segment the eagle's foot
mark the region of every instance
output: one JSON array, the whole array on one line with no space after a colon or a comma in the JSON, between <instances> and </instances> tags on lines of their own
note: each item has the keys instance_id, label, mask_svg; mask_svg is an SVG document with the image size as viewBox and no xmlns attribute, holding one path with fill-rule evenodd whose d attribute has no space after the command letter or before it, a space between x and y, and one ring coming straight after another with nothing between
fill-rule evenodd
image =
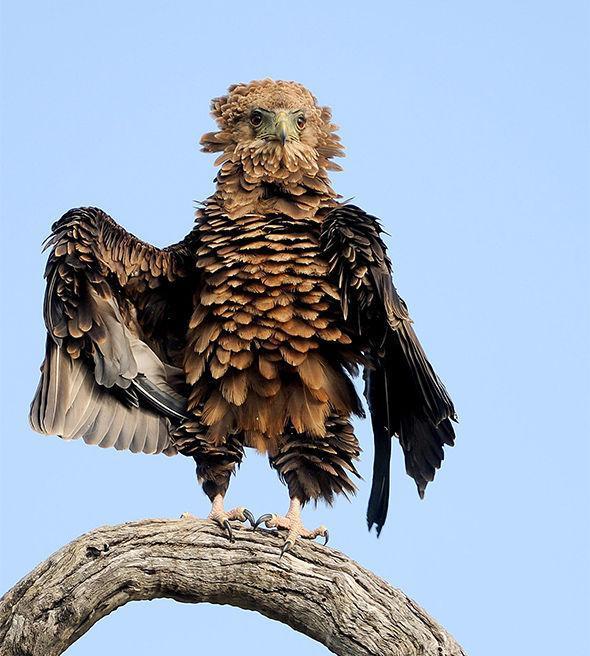
<instances>
[{"instance_id":1,"label":"eagle's foot","mask_svg":"<svg viewBox=\"0 0 590 656\"><path fill-rule=\"evenodd\" d=\"M295 497L291 502L289 510L285 516L274 514L265 514L258 518L254 524L254 531L259 524L263 524L268 528L275 528L280 531L285 529L287 532L286 538L281 551L281 556L291 550L298 538L307 539L312 540L320 536L324 538L324 545L327 544L329 537L328 529L324 526L320 526L312 530L306 529L301 519L301 502Z\"/></svg>"},{"instance_id":2,"label":"eagle's foot","mask_svg":"<svg viewBox=\"0 0 590 656\"><path fill-rule=\"evenodd\" d=\"M242 522L249 521L253 527L256 523L253 515L249 510L244 507L237 507L226 512L223 507L223 495L218 495L213 499L211 511L208 516L208 519L212 520L218 524L221 528L225 530L231 542L234 542L233 532L230 521L237 521Z\"/></svg>"}]
</instances>

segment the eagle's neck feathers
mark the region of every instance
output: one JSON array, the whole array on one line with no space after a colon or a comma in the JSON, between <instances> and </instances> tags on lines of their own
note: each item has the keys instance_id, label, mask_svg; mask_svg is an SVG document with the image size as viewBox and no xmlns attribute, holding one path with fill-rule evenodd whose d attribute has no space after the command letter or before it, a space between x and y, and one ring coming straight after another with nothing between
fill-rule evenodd
<instances>
[{"instance_id":1,"label":"eagle's neck feathers","mask_svg":"<svg viewBox=\"0 0 590 656\"><path fill-rule=\"evenodd\" d=\"M267 175L262 175L257 179L245 171L240 162L230 162L221 167L216 178L216 192L205 202L206 206L213 206L231 218L238 218L248 214L283 214L294 219L312 218L322 209L337 206L339 196L332 188L325 170L320 169L313 177L298 171L281 179L274 179Z\"/></svg>"}]
</instances>

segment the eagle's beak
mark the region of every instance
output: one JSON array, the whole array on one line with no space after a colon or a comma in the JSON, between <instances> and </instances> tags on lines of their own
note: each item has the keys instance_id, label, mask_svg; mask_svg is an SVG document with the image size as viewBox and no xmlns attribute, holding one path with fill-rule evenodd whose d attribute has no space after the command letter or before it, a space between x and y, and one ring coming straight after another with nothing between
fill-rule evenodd
<instances>
[{"instance_id":1,"label":"eagle's beak","mask_svg":"<svg viewBox=\"0 0 590 656\"><path fill-rule=\"evenodd\" d=\"M281 112L277 113L275 120L275 133L276 137L280 140L283 147L288 139L289 139L291 130L291 124L290 119L286 112Z\"/></svg>"}]
</instances>

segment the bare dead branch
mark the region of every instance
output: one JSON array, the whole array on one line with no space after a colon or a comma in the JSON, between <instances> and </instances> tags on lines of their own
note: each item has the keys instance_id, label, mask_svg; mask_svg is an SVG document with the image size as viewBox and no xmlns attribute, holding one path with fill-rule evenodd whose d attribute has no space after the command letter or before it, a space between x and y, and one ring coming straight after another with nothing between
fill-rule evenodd
<instances>
[{"instance_id":1,"label":"bare dead branch","mask_svg":"<svg viewBox=\"0 0 590 656\"><path fill-rule=\"evenodd\" d=\"M409 598L339 552L314 544L297 544L290 553L279 559L281 540L267 531L234 530L236 541L232 545L212 522L194 519L166 520L151 519L95 529L65 546L38 566L0 599L0 653L4 656L57 656L84 634L100 619L129 601L169 598L188 603L205 602L230 605L252 610L284 623L318 641L340 656L465 656L464 652L452 637Z\"/></svg>"}]
</instances>

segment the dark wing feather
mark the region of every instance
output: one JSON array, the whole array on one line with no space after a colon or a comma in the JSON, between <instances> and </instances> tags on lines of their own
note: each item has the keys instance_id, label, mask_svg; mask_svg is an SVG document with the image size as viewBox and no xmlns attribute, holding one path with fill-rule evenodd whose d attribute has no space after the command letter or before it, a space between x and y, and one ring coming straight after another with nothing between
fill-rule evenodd
<instances>
[{"instance_id":1,"label":"dark wing feather","mask_svg":"<svg viewBox=\"0 0 590 656\"><path fill-rule=\"evenodd\" d=\"M181 352L180 336L186 328L191 305L190 287L194 284L194 232L177 245L162 249L146 244L124 230L101 210L94 208L81 208L70 211L54 224L46 246L51 249L45 273L47 284L44 305L44 316L48 333L45 359L41 368L41 380L31 407L30 419L33 429L45 434L57 434L66 439L82 438L88 443L145 453L175 452L170 433L186 416L184 374L178 366Z\"/></svg>"},{"instance_id":2,"label":"dark wing feather","mask_svg":"<svg viewBox=\"0 0 590 656\"><path fill-rule=\"evenodd\" d=\"M357 336L369 362L365 370L365 393L371 414L375 445L375 455L372 486L367 515L369 528L376 524L378 534L385 522L388 507L391 445L391 436L397 436L403 449L407 473L415 480L421 498L444 458L443 445L454 445L454 431L450 420L457 420L451 399L427 358L412 327L405 302L399 297L391 279L391 266L381 235L382 231L377 219L352 204L334 209L324 220L322 234L323 253L329 262L331 274L339 289L343 313L350 328Z\"/></svg>"}]
</instances>

